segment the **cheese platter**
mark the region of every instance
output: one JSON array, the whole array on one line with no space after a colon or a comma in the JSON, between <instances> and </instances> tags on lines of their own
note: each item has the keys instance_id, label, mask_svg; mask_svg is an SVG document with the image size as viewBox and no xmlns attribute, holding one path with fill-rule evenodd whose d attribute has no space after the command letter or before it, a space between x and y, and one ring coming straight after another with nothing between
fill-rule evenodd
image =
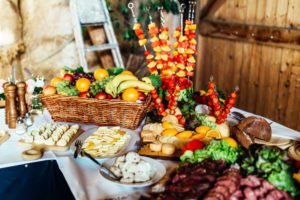
<instances>
[{"instance_id":1,"label":"cheese platter","mask_svg":"<svg viewBox=\"0 0 300 200\"><path fill-rule=\"evenodd\" d=\"M83 133L83 130L80 129L78 125L74 125L70 126L66 124L62 125L54 123L56 124L45 124L41 126L38 130L34 130L25 134L18 142L22 145L29 145L31 148L23 152L21 156L25 160L35 160L40 158L43 156L43 152L48 151L58 151L63 152L68 150L73 142L79 135Z\"/></svg>"}]
</instances>

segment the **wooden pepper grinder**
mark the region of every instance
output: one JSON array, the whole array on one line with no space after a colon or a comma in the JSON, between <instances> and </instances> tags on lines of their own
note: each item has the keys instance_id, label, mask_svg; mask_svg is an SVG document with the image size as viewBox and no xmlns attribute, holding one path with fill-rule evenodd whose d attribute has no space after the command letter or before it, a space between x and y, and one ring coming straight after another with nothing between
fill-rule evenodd
<instances>
[{"instance_id":1,"label":"wooden pepper grinder","mask_svg":"<svg viewBox=\"0 0 300 200\"><path fill-rule=\"evenodd\" d=\"M10 84L7 82L3 84L4 93L5 99L5 123L8 124L9 118L8 105L7 101L8 103L7 98L7 88L6 87Z\"/></svg>"},{"instance_id":2,"label":"wooden pepper grinder","mask_svg":"<svg viewBox=\"0 0 300 200\"><path fill-rule=\"evenodd\" d=\"M8 108L8 127L11 128L16 128L17 118L18 117L16 103L16 85L11 83L12 84L7 85L6 88L7 94L6 92L6 97L7 97L6 101Z\"/></svg>"},{"instance_id":3,"label":"wooden pepper grinder","mask_svg":"<svg viewBox=\"0 0 300 200\"><path fill-rule=\"evenodd\" d=\"M25 117L25 115L27 112L27 107L25 97L26 90L25 92L26 83L24 82L18 82L17 85L17 90L19 110L19 114L21 117Z\"/></svg>"}]
</instances>

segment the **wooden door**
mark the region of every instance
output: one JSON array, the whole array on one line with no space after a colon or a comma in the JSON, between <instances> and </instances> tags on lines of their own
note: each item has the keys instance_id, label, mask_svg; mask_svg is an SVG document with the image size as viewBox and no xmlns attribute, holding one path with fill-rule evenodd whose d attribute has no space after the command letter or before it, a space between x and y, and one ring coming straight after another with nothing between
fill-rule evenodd
<instances>
[{"instance_id":1,"label":"wooden door","mask_svg":"<svg viewBox=\"0 0 300 200\"><path fill-rule=\"evenodd\" d=\"M230 92L234 86L239 86L240 90L240 96L236 106L242 109L265 116L294 129L300 130L300 13L300 0L198 0L198 15L197 19L199 24L198 47L199 52L198 56L196 76L195 81L196 89L200 89L206 85L211 74L223 91Z\"/></svg>"}]
</instances>

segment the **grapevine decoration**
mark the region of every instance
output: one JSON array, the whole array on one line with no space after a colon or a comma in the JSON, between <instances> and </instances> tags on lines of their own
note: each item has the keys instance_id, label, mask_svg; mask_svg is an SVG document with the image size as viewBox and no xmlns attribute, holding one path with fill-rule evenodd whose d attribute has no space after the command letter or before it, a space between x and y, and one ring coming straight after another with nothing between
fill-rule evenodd
<instances>
[{"instance_id":1,"label":"grapevine decoration","mask_svg":"<svg viewBox=\"0 0 300 200\"><path fill-rule=\"evenodd\" d=\"M210 113L210 115L216 117L216 122L219 124L221 124L225 122L229 113L230 113L230 109L232 108L235 103L237 97L238 87L236 87L234 91L225 99L224 103L220 102L220 100L218 96L219 95L216 89L216 86L212 79L212 77L210 81L208 84L208 89L207 94L209 98L207 103L209 107Z\"/></svg>"},{"instance_id":2,"label":"grapevine decoration","mask_svg":"<svg viewBox=\"0 0 300 200\"><path fill-rule=\"evenodd\" d=\"M139 41L138 42L140 46L144 48L144 54L146 58L148 70L153 75L159 75L162 80L162 84L160 88L166 92L166 98L168 101L168 106L164 106L162 97L158 95L157 88L151 92L152 98L159 115L165 116L168 114L175 115L183 125L184 124L184 120L181 114L176 114L177 102L181 90L191 87L192 83L189 79L194 76L194 69L196 61L194 57L196 53L196 45L197 43L195 37L196 24L194 24L193 15L193 10L195 7L195 3L190 3L189 19L185 21L185 25L183 28L183 11L186 5L182 4L180 7L181 25L177 28L173 35L176 41L173 45L171 45L168 28L164 24L165 19L163 15L162 8L159 8L161 27L159 28L156 23L152 22L152 18L148 12L150 22L148 25L148 33L153 51L153 53L145 47L148 41L140 23L136 19L133 9L135 4L129 2L128 7L131 11L135 23L133 29Z\"/></svg>"}]
</instances>

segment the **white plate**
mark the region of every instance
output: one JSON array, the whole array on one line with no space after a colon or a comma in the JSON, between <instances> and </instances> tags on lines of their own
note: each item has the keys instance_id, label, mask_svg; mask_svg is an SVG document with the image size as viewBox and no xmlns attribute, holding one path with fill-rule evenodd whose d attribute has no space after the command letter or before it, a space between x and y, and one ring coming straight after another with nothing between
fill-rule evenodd
<instances>
[{"instance_id":1,"label":"white plate","mask_svg":"<svg viewBox=\"0 0 300 200\"><path fill-rule=\"evenodd\" d=\"M130 138L125 144L116 154L112 156L102 157L95 157L95 159L103 159L115 157L120 156L130 151L133 151L137 142L139 141L139 138L138 133L135 132L129 129L123 128L119 128L125 132L130 135ZM81 140L84 144L84 142L89 136L95 132L96 132L99 127L95 127L95 128L88 129L88 130L84 132L72 143L70 148L72 151L74 153L76 149L75 144L76 140ZM78 155L79 157L81 156L79 155ZM107 127L110 128L112 127Z\"/></svg>"},{"instance_id":2,"label":"white plate","mask_svg":"<svg viewBox=\"0 0 300 200\"><path fill-rule=\"evenodd\" d=\"M100 171L100 174L106 179L117 184L122 186L138 188L139 187L144 187L152 185L156 183L162 178L164 177L166 173L166 169L165 166L158 161L150 158L148 157L140 156L142 160L143 160L149 163L154 170L154 174L151 180L145 182L137 183L123 183L118 180L115 180L113 179L108 175ZM103 165L109 168L113 165L116 159L115 157L104 162Z\"/></svg>"}]
</instances>

